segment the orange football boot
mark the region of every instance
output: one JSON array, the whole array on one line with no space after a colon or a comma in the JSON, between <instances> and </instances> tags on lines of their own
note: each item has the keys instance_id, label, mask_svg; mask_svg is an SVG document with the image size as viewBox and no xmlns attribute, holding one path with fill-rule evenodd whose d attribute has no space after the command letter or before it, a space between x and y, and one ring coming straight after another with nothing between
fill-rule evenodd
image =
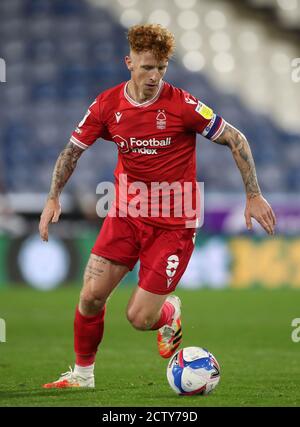
<instances>
[{"instance_id":1,"label":"orange football boot","mask_svg":"<svg viewBox=\"0 0 300 427\"><path fill-rule=\"evenodd\" d=\"M167 297L166 301L170 303L174 306L175 310L173 315L173 319L171 325L165 325L158 330L157 338L158 350L160 355L164 358L170 358L175 352L179 346L182 340L181 315L181 302L178 296L172 295Z\"/></svg>"}]
</instances>

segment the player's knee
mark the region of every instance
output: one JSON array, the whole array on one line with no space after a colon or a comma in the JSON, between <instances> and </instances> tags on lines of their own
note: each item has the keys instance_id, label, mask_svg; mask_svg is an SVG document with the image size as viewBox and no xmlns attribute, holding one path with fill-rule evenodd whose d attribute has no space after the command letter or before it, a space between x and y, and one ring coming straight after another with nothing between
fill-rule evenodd
<instances>
[{"instance_id":1,"label":"player's knee","mask_svg":"<svg viewBox=\"0 0 300 427\"><path fill-rule=\"evenodd\" d=\"M92 313L100 311L104 306L106 302L106 299L98 295L98 296L90 290L82 290L80 294L80 307L83 313L87 313L87 315L92 312Z\"/></svg>"},{"instance_id":2,"label":"player's knee","mask_svg":"<svg viewBox=\"0 0 300 427\"><path fill-rule=\"evenodd\" d=\"M150 330L153 323L153 321L152 317L142 312L138 312L134 310L130 309L127 312L127 318L128 320L135 329L140 330Z\"/></svg>"}]
</instances>

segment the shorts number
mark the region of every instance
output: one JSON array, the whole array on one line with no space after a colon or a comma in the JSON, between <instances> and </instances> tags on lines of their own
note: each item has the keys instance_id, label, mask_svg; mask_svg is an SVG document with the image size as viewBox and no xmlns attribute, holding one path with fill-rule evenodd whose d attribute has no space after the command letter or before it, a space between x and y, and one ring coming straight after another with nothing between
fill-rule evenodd
<instances>
[{"instance_id":1,"label":"shorts number","mask_svg":"<svg viewBox=\"0 0 300 427\"><path fill-rule=\"evenodd\" d=\"M179 264L179 259L177 255L172 255L168 257L167 261L167 265L166 272L168 277L173 277L175 274Z\"/></svg>"}]
</instances>

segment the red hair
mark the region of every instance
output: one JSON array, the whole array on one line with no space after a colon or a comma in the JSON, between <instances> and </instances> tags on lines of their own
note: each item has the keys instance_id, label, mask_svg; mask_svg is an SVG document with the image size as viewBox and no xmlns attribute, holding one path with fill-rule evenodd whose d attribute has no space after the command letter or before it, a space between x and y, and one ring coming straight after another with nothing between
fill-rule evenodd
<instances>
[{"instance_id":1,"label":"red hair","mask_svg":"<svg viewBox=\"0 0 300 427\"><path fill-rule=\"evenodd\" d=\"M170 31L159 24L146 24L144 25L136 25L130 28L129 28L127 36L131 50L137 53L139 53L147 51L151 51L157 60L161 61L162 60L169 59L172 55L175 49L175 37Z\"/></svg>"}]
</instances>

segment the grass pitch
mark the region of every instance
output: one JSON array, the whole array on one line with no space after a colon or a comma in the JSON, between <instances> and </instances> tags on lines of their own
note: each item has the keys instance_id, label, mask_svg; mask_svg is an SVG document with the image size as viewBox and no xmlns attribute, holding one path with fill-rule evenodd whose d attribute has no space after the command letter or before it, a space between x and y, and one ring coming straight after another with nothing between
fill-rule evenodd
<instances>
[{"instance_id":1,"label":"grass pitch","mask_svg":"<svg viewBox=\"0 0 300 427\"><path fill-rule=\"evenodd\" d=\"M166 377L167 361L159 357L156 347L156 334L152 332L140 332L133 329L126 320L125 311L131 290L122 287L114 293L108 304L104 338L97 357L96 368L96 388L92 390L48 390L40 388L42 384L57 379L60 373L68 370L68 366L74 364L73 345L73 321L74 307L78 300L79 288L70 286L55 291L44 293L25 288L0 290L0 317L6 320L7 342L0 344L0 406L160 406L182 407L227 406L300 406L300 369L299 365L300 343L294 343L291 338L291 320L300 316L299 291L286 289L273 291L261 290L249 290L245 291L223 290L177 291L182 300L183 324L183 346L201 346L207 348L215 355L221 366L221 380L216 390L210 396L177 396L169 387Z\"/></svg>"}]
</instances>

